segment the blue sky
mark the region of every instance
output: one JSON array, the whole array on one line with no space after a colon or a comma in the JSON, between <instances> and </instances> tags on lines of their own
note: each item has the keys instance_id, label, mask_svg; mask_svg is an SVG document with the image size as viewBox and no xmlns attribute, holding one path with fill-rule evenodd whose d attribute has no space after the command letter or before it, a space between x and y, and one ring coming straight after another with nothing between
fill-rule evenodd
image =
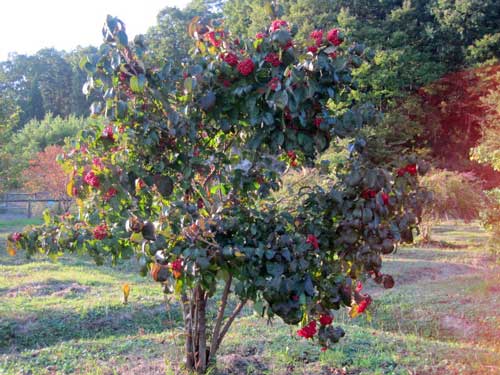
<instances>
[{"instance_id":1,"label":"blue sky","mask_svg":"<svg viewBox=\"0 0 500 375\"><path fill-rule=\"evenodd\" d=\"M71 50L78 45L85 46L90 44L97 45L101 43L101 28L107 14L111 14L120 18L126 23L128 35L132 37L137 34L146 32L148 28L156 23L156 16L159 10L167 6L174 6L183 7L189 0L53 0L3 0L0 4L0 61L6 60L9 52L26 53L32 54L44 47L53 47L58 49Z\"/></svg>"}]
</instances>

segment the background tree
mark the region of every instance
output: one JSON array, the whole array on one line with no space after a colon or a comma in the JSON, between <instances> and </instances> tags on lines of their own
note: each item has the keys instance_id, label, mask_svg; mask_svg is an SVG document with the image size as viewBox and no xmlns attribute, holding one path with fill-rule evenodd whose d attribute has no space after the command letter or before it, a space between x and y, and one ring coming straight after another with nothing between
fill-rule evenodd
<instances>
[{"instance_id":1,"label":"background tree","mask_svg":"<svg viewBox=\"0 0 500 375\"><path fill-rule=\"evenodd\" d=\"M29 161L29 167L22 172L24 182L23 186L24 190L34 193L41 192L45 192L50 193L50 196L56 199L69 199L67 192L67 188L68 176L63 170L61 166L57 161L58 156L63 154L63 148L60 146L53 145L47 147L42 151L37 153L34 158ZM69 210L70 202L61 202L64 211Z\"/></svg>"}]
</instances>

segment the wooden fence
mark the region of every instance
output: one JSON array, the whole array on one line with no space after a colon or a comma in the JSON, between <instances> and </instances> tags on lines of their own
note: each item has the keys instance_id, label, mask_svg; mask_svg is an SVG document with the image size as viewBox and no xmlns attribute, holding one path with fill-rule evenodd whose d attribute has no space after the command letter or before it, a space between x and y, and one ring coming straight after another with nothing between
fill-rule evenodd
<instances>
[{"instance_id":1,"label":"wooden fence","mask_svg":"<svg viewBox=\"0 0 500 375\"><path fill-rule=\"evenodd\" d=\"M58 210L62 210L62 205L73 201L69 198L54 198L50 193L44 192L30 193L8 192L0 196L0 213L15 214L26 214L27 218L31 218L33 214L33 206L37 203L44 203L48 209L49 208L57 205Z\"/></svg>"}]
</instances>

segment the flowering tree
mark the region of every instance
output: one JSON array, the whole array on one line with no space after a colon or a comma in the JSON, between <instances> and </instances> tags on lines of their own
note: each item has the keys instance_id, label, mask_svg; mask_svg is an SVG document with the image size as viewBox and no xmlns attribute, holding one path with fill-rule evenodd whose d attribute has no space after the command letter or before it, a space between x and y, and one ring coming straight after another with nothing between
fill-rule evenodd
<instances>
[{"instance_id":1,"label":"flowering tree","mask_svg":"<svg viewBox=\"0 0 500 375\"><path fill-rule=\"evenodd\" d=\"M32 228L10 240L13 245L52 254L84 248L100 264L109 256L113 261L135 255L143 266L142 270L180 299L184 317L186 368L204 374L238 313L250 300L259 313L282 318L288 324L303 324L297 335L314 340L327 349L345 335L341 327L332 327L333 311L347 305L353 316L367 311L372 300L357 282L368 276L389 288L395 283L391 276L381 274L381 255L392 252L399 241L411 241L426 193L418 188L417 175L421 169L412 157L399 153L393 159L376 154L381 142L366 132L366 137L359 136L366 125L374 125L377 115L370 105L354 105L350 93L355 87L350 71L370 55L361 44L348 42L339 30L315 30L307 47L295 45L293 27L278 19L251 40L232 39L221 27L195 19L188 29L195 42L194 57L180 66L147 66L143 59L147 51L140 37L129 45L123 22L108 15L103 31L105 40L99 61L83 60L81 66L90 74L85 89L100 91L103 101L92 105L92 112L107 117L107 124L86 129L64 162L72 177L68 187L80 207L79 217L49 218L43 228ZM334 184L327 190L314 186L301 189L291 200L278 197L285 170L302 165L310 166L333 141L352 137L349 162L338 166ZM207 321L207 301L216 296L219 300L218 313ZM232 293L240 300L233 311L226 314L227 301Z\"/></svg>"}]
</instances>

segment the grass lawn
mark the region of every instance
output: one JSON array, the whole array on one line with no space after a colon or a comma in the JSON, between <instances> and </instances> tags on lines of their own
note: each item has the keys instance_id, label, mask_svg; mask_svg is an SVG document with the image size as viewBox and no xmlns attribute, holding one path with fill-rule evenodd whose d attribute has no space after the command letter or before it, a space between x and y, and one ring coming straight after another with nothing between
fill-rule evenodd
<instances>
[{"instance_id":1,"label":"grass lawn","mask_svg":"<svg viewBox=\"0 0 500 375\"><path fill-rule=\"evenodd\" d=\"M336 347L325 352L295 334L296 327L288 327L277 319L270 323L252 314L250 306L234 324L221 349L217 367L211 374L336 374L399 374L412 375L440 374L500 374L500 270L482 248L486 237L478 225L449 223L435 228L434 239L458 246L450 248L403 248L385 259L384 272L394 275L397 285L393 290L384 290L374 284L366 285L375 298L371 322L364 315L353 320L344 312L336 314L336 322L343 326L348 335ZM0 374L174 374L170 365L182 361L182 342L181 319L176 300L165 300L160 287L150 279L138 276L134 262L112 268L107 266L97 267L88 259L66 256L56 263L43 258L26 260L21 252L15 257L9 257L4 250L6 235L30 222L21 220L14 222L0 222ZM125 281L132 286L128 305L121 303L121 286Z\"/></svg>"}]
</instances>

